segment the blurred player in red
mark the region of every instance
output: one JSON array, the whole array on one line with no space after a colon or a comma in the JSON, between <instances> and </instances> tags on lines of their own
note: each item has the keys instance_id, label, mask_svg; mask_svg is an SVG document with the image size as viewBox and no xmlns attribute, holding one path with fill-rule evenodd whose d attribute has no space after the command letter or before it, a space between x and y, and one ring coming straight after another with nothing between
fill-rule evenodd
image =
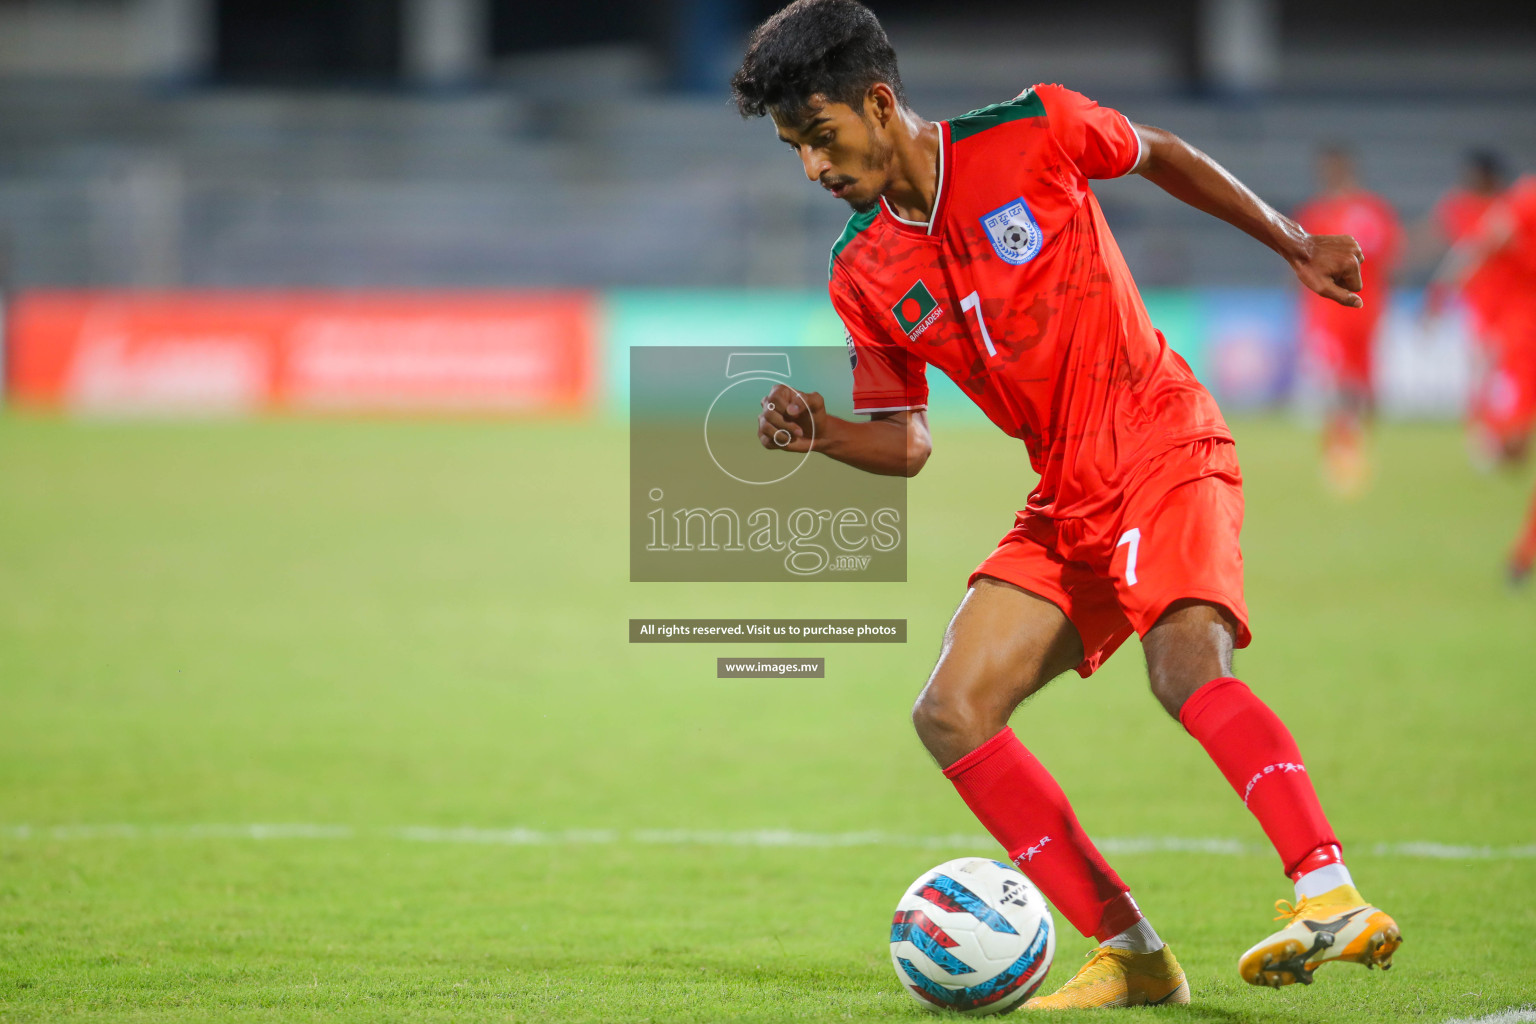
<instances>
[{"instance_id":1,"label":"blurred player in red","mask_svg":"<svg viewBox=\"0 0 1536 1024\"><path fill-rule=\"evenodd\" d=\"M1069 668L1089 676L1133 633L1141 635L1153 694L1209 754L1272 841L1297 893L1281 927L1238 958L1241 977L1261 986L1308 982L1317 966L1335 960L1386 966L1401 939L1396 923L1357 892L1292 736L1277 716L1232 673L1232 651L1250 642L1239 542L1243 508L1241 476L1230 433L1213 399L1153 326L1089 183L1133 173L1250 234L1285 259L1305 286L1346 307L1359 306L1359 249L1348 236L1313 236L1265 204L1205 155L1166 131L1137 124L1060 85L1036 85L1011 99L947 121L929 122L907 106L891 44L873 14L853 0L798 0L758 28L732 85L743 116L769 116L806 176L855 209L828 265L831 299L847 331L857 421L830 416L821 395L777 386L764 398L758 433L765 448L820 453L871 473L913 476L930 456L925 365L944 371L1002 430L1024 442L1040 481L995 551L975 569L912 717L920 738L977 818L1070 923L1100 943L1088 963L1054 994L1029 1000L1030 1009L1189 1002L1186 976L1122 881L1091 842L1059 786L1008 726L1018 704ZM1105 748L1107 771L1141 772Z\"/></svg>"},{"instance_id":2,"label":"blurred player in red","mask_svg":"<svg viewBox=\"0 0 1536 1024\"><path fill-rule=\"evenodd\" d=\"M1458 293L1467 310L1479 357L1479 370L1469 402L1469 424L1475 456L1484 465L1518 461L1526 440L1511 416L1516 412L1512 400L1519 394L1519 339L1512 336L1512 314L1518 314L1518 265L1514 248L1505 246L1483 252L1478 266L1467 269ZM1448 193L1435 208L1435 221L1449 246L1476 246L1480 227L1508 184L1499 161L1492 153L1476 153L1469 155L1464 185ZM1443 286L1430 288L1429 304L1436 312L1446 299Z\"/></svg>"},{"instance_id":3,"label":"blurred player in red","mask_svg":"<svg viewBox=\"0 0 1536 1024\"><path fill-rule=\"evenodd\" d=\"M1434 207L1433 221L1444 247L1452 247L1473 235L1485 216L1507 187L1506 174L1497 155L1487 151L1475 151L1467 155L1461 184L1447 192ZM1496 254L1470 274L1461 287L1460 296L1472 318L1472 325L1479 345L1486 349L1494 347L1492 336L1509 286L1508 275L1508 256Z\"/></svg>"},{"instance_id":4,"label":"blurred player in red","mask_svg":"<svg viewBox=\"0 0 1536 1024\"><path fill-rule=\"evenodd\" d=\"M1510 186L1468 233L1454 246L1436 274L1432 289L1452 288L1463 291L1491 270L1501 290L1494 300L1489 330L1496 352L1491 383L1486 396L1485 421L1500 455L1508 462L1524 458L1536 417L1536 175L1525 175ZM1536 561L1536 498L1507 564L1512 582L1519 583L1528 578Z\"/></svg>"},{"instance_id":5,"label":"blurred player in red","mask_svg":"<svg viewBox=\"0 0 1536 1024\"><path fill-rule=\"evenodd\" d=\"M1372 384L1374 343L1381 317L1388 307L1390 279L1401 249L1402 233L1396 214L1384 199L1360 187L1351 156L1340 147L1328 147L1319 154L1318 169L1323 191L1297 211L1296 218L1309 233L1353 236L1363 252L1361 308L1350 308L1311 293L1302 296L1301 324L1303 341L1313 359L1331 375L1330 407L1324 433L1325 467L1330 484L1342 495L1355 496L1369 480L1363 433L1375 405Z\"/></svg>"}]
</instances>

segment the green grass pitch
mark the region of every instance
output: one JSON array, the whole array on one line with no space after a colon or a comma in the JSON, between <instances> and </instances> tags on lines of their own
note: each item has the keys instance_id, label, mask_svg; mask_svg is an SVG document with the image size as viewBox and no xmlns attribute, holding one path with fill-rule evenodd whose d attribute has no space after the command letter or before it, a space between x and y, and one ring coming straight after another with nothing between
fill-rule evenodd
<instances>
[{"instance_id":1,"label":"green grass pitch","mask_svg":"<svg viewBox=\"0 0 1536 1024\"><path fill-rule=\"evenodd\" d=\"M940 859L997 852L920 749L906 717L968 572L1005 530L1033 480L1019 446L988 430L937 424L935 457L911 486L911 581L901 585L628 585L624 428L608 424L323 422L72 423L7 416L0 427L0 1019L653 1021L930 1019L896 984L885 945L891 909L906 884ZM1194 743L1154 705L1134 643L1091 681L1066 676L1016 715L1014 727L1060 778L1092 834L1108 839L1236 839L1248 852L1174 852L1112 844L1113 860L1189 972L1194 1003L1138 1017L1218 1022L1447 1021L1536 1002L1536 595L1509 593L1498 570L1528 497L1529 476L1476 476L1453 426L1389 425L1378 434L1376 487L1356 505L1329 500L1318 482L1314 439L1286 421L1236 423L1249 493L1245 546L1255 642L1237 669L1292 725L1366 894L1398 916L1407 940L1388 974L1330 965L1310 988L1251 990L1234 973L1237 954L1271 927L1271 902L1290 893L1256 826ZM883 616L909 619L909 644L806 647L627 645L629 616ZM714 657L726 654L826 655L826 680L716 680ZM1047 989L1069 976L1090 944L1067 929ZM811 838L872 831L892 838L843 847L807 845ZM801 844L731 843L741 832L790 829ZM1477 847L1437 859L1404 844Z\"/></svg>"}]
</instances>

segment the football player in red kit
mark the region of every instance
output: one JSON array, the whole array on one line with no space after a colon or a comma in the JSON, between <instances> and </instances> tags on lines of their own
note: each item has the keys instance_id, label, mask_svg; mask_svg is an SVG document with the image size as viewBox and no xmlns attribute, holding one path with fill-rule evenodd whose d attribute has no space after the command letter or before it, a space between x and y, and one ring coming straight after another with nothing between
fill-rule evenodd
<instances>
[{"instance_id":1,"label":"football player in red kit","mask_svg":"<svg viewBox=\"0 0 1536 1024\"><path fill-rule=\"evenodd\" d=\"M1070 667L1090 675L1133 631L1141 636L1154 695L1206 749L1274 844L1297 890L1282 927L1239 957L1239 973L1255 985L1309 982L1317 966L1334 960L1385 966L1401 940L1396 923L1357 892L1293 739L1277 716L1231 672L1232 650L1250 642L1238 541L1244 501L1233 442L1215 402L1153 326L1088 182L1134 172L1257 238L1286 260L1307 287L1344 306L1359 306L1359 249L1350 237L1315 237L1269 207L1207 157L1167 132L1139 125L1062 86L1037 85L1006 101L948 121L928 122L906 104L893 50L874 15L854 0L797 0L756 29L732 87L743 116L769 116L806 175L856 211L830 256L831 298L848 332L859 422L829 416L820 395L777 387L764 398L758 431L765 447L818 452L870 473L914 475L930 455L924 366L932 363L954 380L1002 430L1023 441L1040 480L995 551L976 567L912 717L920 738L979 820L1070 923L1101 943L1086 965L1058 991L1025 1004L1037 1008L1188 1002L1185 974L1123 882L1091 842L1059 786L1008 727L1018 703Z\"/></svg>"},{"instance_id":2,"label":"football player in red kit","mask_svg":"<svg viewBox=\"0 0 1536 1024\"><path fill-rule=\"evenodd\" d=\"M1303 341L1311 354L1332 378L1331 406L1324 433L1324 455L1328 481L1339 494L1354 496L1365 486L1368 476L1363 432L1374 405L1372 384L1374 342L1381 317L1388 305L1389 282L1402 245L1402 233L1396 213L1385 200L1359 186L1351 156L1339 147L1329 147L1319 154L1319 174L1324 190L1295 213L1304 230L1319 235L1347 235L1355 239L1362 252L1361 308L1350 308L1313 293L1302 295L1301 324Z\"/></svg>"},{"instance_id":3,"label":"football player in red kit","mask_svg":"<svg viewBox=\"0 0 1536 1024\"><path fill-rule=\"evenodd\" d=\"M1491 210L1496 209L1507 185L1501 166L1492 154L1471 154L1465 185L1449 192L1435 207L1435 218L1447 243L1464 254L1478 250L1477 266L1467 266L1457 288L1467 308L1483 367L1469 400L1469 420L1475 456L1486 465L1518 461L1523 455L1529 425L1522 425L1522 393L1528 386L1525 359L1527 346L1519 334L1524 315L1518 246L1485 244L1484 231L1493 228L1484 224ZM1430 289L1428 306L1436 311L1446 297L1439 282Z\"/></svg>"},{"instance_id":4,"label":"football player in red kit","mask_svg":"<svg viewBox=\"0 0 1536 1024\"><path fill-rule=\"evenodd\" d=\"M1495 268L1504 287L1496 308L1492 329L1498 345L1496 375L1488 396L1487 422L1497 440L1501 456L1510 462L1524 458L1536 420L1536 175L1525 175L1512 184L1465 237L1455 245L1437 272L1431 288L1451 287L1464 290L1490 268ZM1536 563L1536 496L1525 524L1507 563L1511 583L1525 582Z\"/></svg>"},{"instance_id":5,"label":"football player in red kit","mask_svg":"<svg viewBox=\"0 0 1536 1024\"><path fill-rule=\"evenodd\" d=\"M1435 204L1432 219L1444 246L1453 246L1474 236L1483 219L1508 186L1500 159L1491 152L1477 151L1468 154L1462 183L1448 192ZM1467 277L1461 290L1461 296L1471 314L1478 342L1487 350L1497 345L1491 338L1512 282L1509 278L1511 258L1501 253L1491 257Z\"/></svg>"}]
</instances>

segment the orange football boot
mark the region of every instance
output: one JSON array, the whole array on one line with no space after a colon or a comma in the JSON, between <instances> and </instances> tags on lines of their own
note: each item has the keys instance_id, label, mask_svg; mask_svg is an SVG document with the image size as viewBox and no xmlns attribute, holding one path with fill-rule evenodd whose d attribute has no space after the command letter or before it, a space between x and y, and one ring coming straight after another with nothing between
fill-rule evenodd
<instances>
[{"instance_id":1,"label":"orange football boot","mask_svg":"<svg viewBox=\"0 0 1536 1024\"><path fill-rule=\"evenodd\" d=\"M1090 953L1088 963L1051 995L1032 998L1023 1005L1025 1010L1044 1010L1186 1004L1190 1002L1190 991L1184 973L1168 946L1164 945L1158 952L1137 953L1101 945Z\"/></svg>"},{"instance_id":2,"label":"orange football boot","mask_svg":"<svg viewBox=\"0 0 1536 1024\"><path fill-rule=\"evenodd\" d=\"M1386 913L1367 903L1352 885L1342 885L1315 897L1305 898L1293 906L1286 900L1276 901L1277 920L1288 920L1288 924L1246 951L1239 959L1239 973L1251 984L1277 987L1294 983L1311 984L1314 971L1325 962L1340 961L1358 963L1370 968L1387 968L1402 939L1397 923Z\"/></svg>"}]
</instances>

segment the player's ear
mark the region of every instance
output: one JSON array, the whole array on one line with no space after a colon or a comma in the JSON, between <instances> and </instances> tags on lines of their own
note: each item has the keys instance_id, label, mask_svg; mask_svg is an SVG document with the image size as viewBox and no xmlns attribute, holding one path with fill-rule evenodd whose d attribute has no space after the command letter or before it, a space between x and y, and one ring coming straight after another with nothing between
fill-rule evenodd
<instances>
[{"instance_id":1,"label":"player's ear","mask_svg":"<svg viewBox=\"0 0 1536 1024\"><path fill-rule=\"evenodd\" d=\"M898 105L894 92L888 84L883 82L874 82L866 92L864 102L864 118L882 128L887 127L896 114Z\"/></svg>"}]
</instances>

